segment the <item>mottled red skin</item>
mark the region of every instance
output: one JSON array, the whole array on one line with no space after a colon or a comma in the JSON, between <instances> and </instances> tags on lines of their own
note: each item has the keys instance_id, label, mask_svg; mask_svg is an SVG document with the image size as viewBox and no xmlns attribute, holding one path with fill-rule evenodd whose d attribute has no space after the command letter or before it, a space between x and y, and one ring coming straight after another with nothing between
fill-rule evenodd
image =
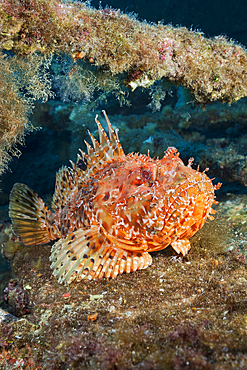
<instances>
[{"instance_id":1,"label":"mottled red skin","mask_svg":"<svg viewBox=\"0 0 247 370\"><path fill-rule=\"evenodd\" d=\"M106 237L116 245L126 250L133 251L154 251L163 249L174 241L187 239L194 235L204 224L210 212L214 213L211 207L214 202L214 186L205 173L200 173L189 166L185 166L174 149L172 153L169 148L163 159L153 159L149 156L134 154L125 155L117 157L111 161L104 163L82 187L68 203L65 209L61 210L54 215L54 220L59 229L55 232L56 236L60 237L74 231L83 225L87 226L100 224Z\"/></svg>"}]
</instances>

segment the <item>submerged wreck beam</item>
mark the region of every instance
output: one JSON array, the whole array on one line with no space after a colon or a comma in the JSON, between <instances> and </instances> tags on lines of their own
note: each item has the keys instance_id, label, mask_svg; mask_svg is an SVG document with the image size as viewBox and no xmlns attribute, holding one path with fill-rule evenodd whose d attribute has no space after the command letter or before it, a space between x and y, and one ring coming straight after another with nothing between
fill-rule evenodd
<instances>
[{"instance_id":1,"label":"submerged wreck beam","mask_svg":"<svg viewBox=\"0 0 247 370\"><path fill-rule=\"evenodd\" d=\"M35 52L48 53L63 53L71 55L75 61L82 60L88 61L95 66L109 72L113 77L123 74L122 83L134 90L137 86L148 87L156 81L164 78L188 88L194 95L197 102L204 104L214 101L233 102L247 96L247 53L244 48L223 36L215 37L211 39L204 37L202 32L189 30L184 27L174 27L170 25L154 24L139 21L132 15L123 14L120 10L105 8L97 10L85 3L73 1L41 0L0 0L0 50L12 50L16 54L28 57Z\"/></svg>"}]
</instances>

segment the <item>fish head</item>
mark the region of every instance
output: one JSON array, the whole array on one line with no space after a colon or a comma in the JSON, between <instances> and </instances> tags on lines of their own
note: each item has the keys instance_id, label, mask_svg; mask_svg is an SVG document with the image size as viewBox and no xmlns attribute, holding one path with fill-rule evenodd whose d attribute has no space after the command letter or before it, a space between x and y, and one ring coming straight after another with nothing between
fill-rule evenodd
<instances>
[{"instance_id":1,"label":"fish head","mask_svg":"<svg viewBox=\"0 0 247 370\"><path fill-rule=\"evenodd\" d=\"M148 251L163 249L161 245L166 245L178 240L187 239L194 235L204 224L208 218L213 219L211 215L215 213L212 207L213 203L218 204L215 200L215 190L219 188L221 184L213 185L212 180L206 175L205 171L201 172L191 167L191 159L186 166L178 156L178 152L174 151L168 155L166 155L160 160L156 160L157 173L155 182L151 188L153 197L150 201L149 208L146 214L142 219L141 224L145 226L152 238Z\"/></svg>"}]
</instances>

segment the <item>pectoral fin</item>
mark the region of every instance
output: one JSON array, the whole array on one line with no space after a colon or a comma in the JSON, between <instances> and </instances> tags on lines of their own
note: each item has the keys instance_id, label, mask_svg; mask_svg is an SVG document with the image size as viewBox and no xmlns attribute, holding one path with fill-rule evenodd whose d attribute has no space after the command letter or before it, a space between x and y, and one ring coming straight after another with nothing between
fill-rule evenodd
<instances>
[{"instance_id":1,"label":"pectoral fin","mask_svg":"<svg viewBox=\"0 0 247 370\"><path fill-rule=\"evenodd\" d=\"M191 248L190 243L188 239L180 239L182 240L177 240L172 242L171 245L173 248L178 254L181 253L182 253L184 257L188 252L190 248Z\"/></svg>"},{"instance_id":2,"label":"pectoral fin","mask_svg":"<svg viewBox=\"0 0 247 370\"><path fill-rule=\"evenodd\" d=\"M70 284L73 280L79 281L85 278L90 280L104 277L109 278L115 278L118 274L127 273L148 267L152 262L151 256L146 252L129 252L116 247L103 235L101 234L99 226L91 226L93 227L78 230L70 234L65 238L58 240L53 246L50 259L52 262L51 267L53 270L53 274L57 276L60 283Z\"/></svg>"}]
</instances>

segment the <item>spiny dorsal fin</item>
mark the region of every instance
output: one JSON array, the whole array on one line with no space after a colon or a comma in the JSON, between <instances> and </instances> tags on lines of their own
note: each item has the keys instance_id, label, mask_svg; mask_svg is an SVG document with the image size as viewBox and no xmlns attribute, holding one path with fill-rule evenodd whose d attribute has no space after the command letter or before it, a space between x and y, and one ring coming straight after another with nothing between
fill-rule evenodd
<instances>
[{"instance_id":1,"label":"spiny dorsal fin","mask_svg":"<svg viewBox=\"0 0 247 370\"><path fill-rule=\"evenodd\" d=\"M109 139L108 137L96 116L96 122L98 126L99 136L99 142L95 139L91 133L89 132L92 142L92 147L86 140L85 142L88 154L79 149L80 153L78 155L76 164L72 162L72 169L64 166L57 172L55 190L52 203L52 209L56 210L66 205L69 199L75 195L82 184L96 172L105 161L109 162L114 158L120 156L125 156L117 134L113 129L105 111L103 111L107 123L109 134Z\"/></svg>"},{"instance_id":2,"label":"spiny dorsal fin","mask_svg":"<svg viewBox=\"0 0 247 370\"><path fill-rule=\"evenodd\" d=\"M106 161L108 161L112 159L113 158L112 151L109 153L104 150L102 146L93 136L89 131L89 134L91 138L94 148L95 152L97 153L101 160Z\"/></svg>"},{"instance_id":3,"label":"spiny dorsal fin","mask_svg":"<svg viewBox=\"0 0 247 370\"><path fill-rule=\"evenodd\" d=\"M91 176L92 172L94 172L95 168L99 168L98 167L100 163L94 154L88 155L80 149L79 150L80 154L77 155L76 169L77 168L81 170L80 174L81 176L81 182L84 182ZM93 150L89 144L87 142L87 147L89 152L91 152L91 150Z\"/></svg>"},{"instance_id":4,"label":"spiny dorsal fin","mask_svg":"<svg viewBox=\"0 0 247 370\"><path fill-rule=\"evenodd\" d=\"M115 133L106 114L104 110L103 112L106 119L109 132L109 139L108 137L99 121L96 116L95 120L98 126L99 138L99 142L95 139L93 135L89 132L90 137L92 142L92 147L86 140L85 142L87 149L87 154L79 149L80 153L78 157L76 165L80 163L86 163L86 168L83 173L85 181L88 178L99 169L102 164L107 161L108 162L117 157L121 156L125 156L124 152L121 145L116 131Z\"/></svg>"},{"instance_id":5,"label":"spiny dorsal fin","mask_svg":"<svg viewBox=\"0 0 247 370\"><path fill-rule=\"evenodd\" d=\"M98 126L99 136L100 143L102 147L112 158L115 156L124 156L124 152L119 140L117 131L114 132L114 131L111 124L109 119L105 111L104 110L102 111L105 117L107 124L109 135L109 139L107 136L102 126L98 120L96 115L95 120Z\"/></svg>"}]
</instances>

